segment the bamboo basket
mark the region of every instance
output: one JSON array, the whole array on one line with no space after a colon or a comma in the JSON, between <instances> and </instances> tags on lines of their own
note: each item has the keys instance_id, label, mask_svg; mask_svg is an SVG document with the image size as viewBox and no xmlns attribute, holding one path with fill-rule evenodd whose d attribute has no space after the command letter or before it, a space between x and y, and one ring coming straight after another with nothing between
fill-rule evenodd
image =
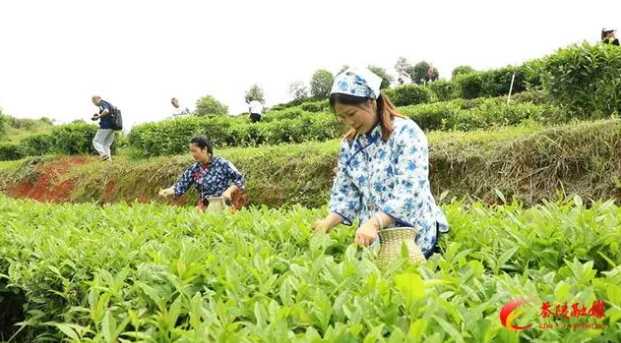
<instances>
[{"instance_id":1,"label":"bamboo basket","mask_svg":"<svg viewBox=\"0 0 621 343\"><path fill-rule=\"evenodd\" d=\"M378 260L380 264L385 266L391 263L395 258L400 257L402 245L405 244L408 250L409 257L412 262L424 264L426 263L426 259L422 251L415 241L418 229L409 227L388 228L379 232L380 246L378 254Z\"/></svg>"}]
</instances>

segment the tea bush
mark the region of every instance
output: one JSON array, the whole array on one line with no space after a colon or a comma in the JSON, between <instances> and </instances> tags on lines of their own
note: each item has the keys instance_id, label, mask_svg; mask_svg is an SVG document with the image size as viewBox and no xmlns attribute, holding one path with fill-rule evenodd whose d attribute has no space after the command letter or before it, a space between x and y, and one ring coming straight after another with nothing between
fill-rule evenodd
<instances>
[{"instance_id":1,"label":"tea bush","mask_svg":"<svg viewBox=\"0 0 621 343\"><path fill-rule=\"evenodd\" d=\"M586 43L569 46L560 50L542 60L544 87L553 103L557 105L563 110L563 114L569 117L576 117L581 119L594 118L602 118L614 113L618 114L621 110L621 49L615 46L599 44L591 45Z\"/></svg>"},{"instance_id":2,"label":"tea bush","mask_svg":"<svg viewBox=\"0 0 621 343\"><path fill-rule=\"evenodd\" d=\"M470 99L482 97L494 97L503 96L509 94L512 78L515 73L515 77L512 94L520 93L531 89L540 87L542 84L541 76L542 72L542 65L540 60L531 60L519 66L511 66L485 71L477 71L466 74L460 74L455 77L455 83L457 84L458 92L463 98Z\"/></svg>"},{"instance_id":3,"label":"tea bush","mask_svg":"<svg viewBox=\"0 0 621 343\"><path fill-rule=\"evenodd\" d=\"M423 86L414 85L412 84L384 90L382 91L391 99L395 106L404 106L420 104L425 103L429 103L432 99L432 91L429 89Z\"/></svg>"},{"instance_id":4,"label":"tea bush","mask_svg":"<svg viewBox=\"0 0 621 343\"><path fill-rule=\"evenodd\" d=\"M437 80L439 81L431 82L426 86L431 90L434 95L434 100L439 101L449 101L458 97L457 89L457 85L453 82L444 80Z\"/></svg>"},{"instance_id":5,"label":"tea bush","mask_svg":"<svg viewBox=\"0 0 621 343\"><path fill-rule=\"evenodd\" d=\"M148 157L186 153L188 149L188 144L192 137L199 135L205 135L217 147L245 147L266 144L273 145L285 143L299 143L309 141L323 141L335 138L344 133L344 128L334 115L325 113L310 113L299 110L284 110L278 114L274 114L278 119L273 118L271 114L266 114L266 120L258 123L251 123L243 119L219 118L203 118L191 117L146 124L134 127L128 136L128 140L131 151L134 156Z\"/></svg>"},{"instance_id":6,"label":"tea bush","mask_svg":"<svg viewBox=\"0 0 621 343\"><path fill-rule=\"evenodd\" d=\"M75 122L75 123L53 126L50 132L33 134L22 139L18 144L19 150L23 156L38 156L52 153L66 155L90 155L96 153L92 144L93 139L98 130L98 126L82 122ZM117 131L115 141L111 147L113 153L116 151L120 135ZM1 160L3 155L0 155Z\"/></svg>"},{"instance_id":7,"label":"tea bush","mask_svg":"<svg viewBox=\"0 0 621 343\"><path fill-rule=\"evenodd\" d=\"M543 342L614 342L621 332L621 287L619 251L621 210L610 202L598 203L586 210L580 198L527 209L515 204L491 207L454 203L442 207L451 224L451 232L440 240L441 253L433 255L424 267L399 258L390 265L380 265L376 260L377 251L352 245L354 228L339 227L330 234L311 235L311 225L325 214L325 208L313 211L299 207L284 211L255 208L235 213L207 213L154 205L46 205L0 198L0 305L5 311L0 312L0 337L12 337L11 342L259 342L383 342L387 343L434 342L517 342L527 336ZM499 320L500 309L510 301L521 298L536 300L513 324L533 324L529 330L511 332ZM584 317L541 316L541 308L546 301L552 304L575 303L588 307ZM556 323L601 325L599 329L541 329L539 325ZM603 307L600 313L594 305L601 300Z\"/></svg>"},{"instance_id":8,"label":"tea bush","mask_svg":"<svg viewBox=\"0 0 621 343\"><path fill-rule=\"evenodd\" d=\"M18 160L24 157L24 153L21 146L15 143L0 143L0 161Z\"/></svg>"}]
</instances>

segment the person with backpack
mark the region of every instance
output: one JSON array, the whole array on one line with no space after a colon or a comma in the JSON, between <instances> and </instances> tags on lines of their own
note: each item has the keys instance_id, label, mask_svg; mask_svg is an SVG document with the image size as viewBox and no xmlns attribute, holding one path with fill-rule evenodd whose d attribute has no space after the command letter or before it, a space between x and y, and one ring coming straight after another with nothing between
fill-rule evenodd
<instances>
[{"instance_id":1,"label":"person with backpack","mask_svg":"<svg viewBox=\"0 0 621 343\"><path fill-rule=\"evenodd\" d=\"M122 124L120 124L120 115L118 110L108 102L104 100L99 96L93 96L92 99L93 104L99 108L99 113L93 115L92 120L95 121L99 120L99 128L92 142L95 149L99 155L102 161L111 161L111 152L110 148L113 143L115 136L115 130L119 130L122 129Z\"/></svg>"}]
</instances>

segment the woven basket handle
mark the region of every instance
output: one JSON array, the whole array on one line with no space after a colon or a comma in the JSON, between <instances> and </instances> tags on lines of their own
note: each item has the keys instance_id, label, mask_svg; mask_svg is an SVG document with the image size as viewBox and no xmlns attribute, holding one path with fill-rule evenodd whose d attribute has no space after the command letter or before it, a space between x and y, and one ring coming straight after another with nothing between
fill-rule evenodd
<instances>
[{"instance_id":1,"label":"woven basket handle","mask_svg":"<svg viewBox=\"0 0 621 343\"><path fill-rule=\"evenodd\" d=\"M420 227L416 226L417 227L399 227L385 228L380 231L383 232L394 231L399 230L411 230L416 232L417 234L420 230Z\"/></svg>"}]
</instances>

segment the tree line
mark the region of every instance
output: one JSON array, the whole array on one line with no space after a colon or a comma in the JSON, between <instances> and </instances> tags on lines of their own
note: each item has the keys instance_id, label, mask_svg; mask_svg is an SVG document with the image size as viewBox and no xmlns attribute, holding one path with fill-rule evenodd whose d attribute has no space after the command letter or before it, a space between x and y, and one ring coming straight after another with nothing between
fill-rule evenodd
<instances>
[{"instance_id":1,"label":"tree line","mask_svg":"<svg viewBox=\"0 0 621 343\"><path fill-rule=\"evenodd\" d=\"M384 68L379 66L369 65L367 68L379 76L383 79L380 89L386 89L393 85L414 84L420 85L424 83L429 69L433 70L436 80L440 76L439 71L430 63L426 61L422 61L415 64L410 64L405 57L399 57L394 67L397 77L395 81L395 77ZM329 95L335 76L346 70L349 66L345 65L335 74L325 69L319 69L313 73L308 84L302 81L295 81L289 85L288 92L292 99L291 103L298 104L308 101L317 101L327 99ZM196 109L194 114L198 116L208 116L229 115L228 106L222 103L209 94L197 100ZM265 104L264 90L257 84L254 84L245 92L244 96L247 103L255 100ZM456 67L452 72L452 79L461 74L467 74L475 71L472 67L464 65Z\"/></svg>"}]
</instances>

